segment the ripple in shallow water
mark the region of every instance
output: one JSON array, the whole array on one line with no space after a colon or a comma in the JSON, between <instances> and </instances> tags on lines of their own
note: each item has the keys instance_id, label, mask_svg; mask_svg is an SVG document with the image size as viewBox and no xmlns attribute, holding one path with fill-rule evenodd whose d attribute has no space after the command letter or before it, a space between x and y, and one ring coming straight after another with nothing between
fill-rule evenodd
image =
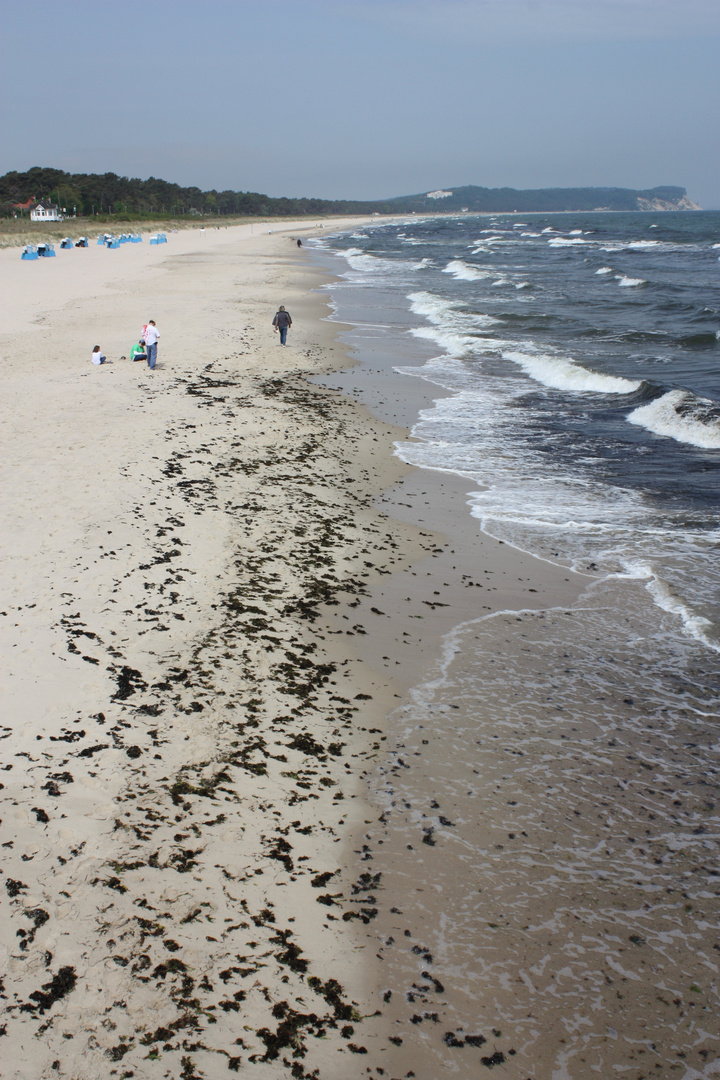
<instances>
[{"instance_id":1,"label":"ripple in shallow water","mask_svg":"<svg viewBox=\"0 0 720 1080\"><path fill-rule=\"evenodd\" d=\"M383 845L373 856L390 895L407 897L403 920L422 934L446 994L432 999L443 1031L501 1030L512 1043L516 1074L583 1079L590 1075L705 1075L720 1053L717 926L720 907L718 786L720 742L717 706L720 672L716 658L689 642L683 652L666 650L665 639L646 597L628 598L627 587L617 581L595 589L575 611L508 614L464 625L446 639L446 661L438 677L415 690L413 703L394 718L402 735L378 787L388 823ZM422 1035L439 1068L477 1076L478 1060L443 1043L429 1029ZM382 952L398 988L417 986L419 958L394 946Z\"/></svg>"}]
</instances>

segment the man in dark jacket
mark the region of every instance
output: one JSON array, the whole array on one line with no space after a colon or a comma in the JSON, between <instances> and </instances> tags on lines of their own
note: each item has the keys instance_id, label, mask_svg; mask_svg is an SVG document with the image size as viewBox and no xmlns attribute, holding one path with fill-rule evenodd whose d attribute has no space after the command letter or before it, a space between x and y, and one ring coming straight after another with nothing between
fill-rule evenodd
<instances>
[{"instance_id":1,"label":"man in dark jacket","mask_svg":"<svg viewBox=\"0 0 720 1080\"><path fill-rule=\"evenodd\" d=\"M273 320L273 325L276 333L279 332L280 336L280 344L285 347L288 329L292 324L292 320L290 315L286 310L284 306L280 306Z\"/></svg>"}]
</instances>

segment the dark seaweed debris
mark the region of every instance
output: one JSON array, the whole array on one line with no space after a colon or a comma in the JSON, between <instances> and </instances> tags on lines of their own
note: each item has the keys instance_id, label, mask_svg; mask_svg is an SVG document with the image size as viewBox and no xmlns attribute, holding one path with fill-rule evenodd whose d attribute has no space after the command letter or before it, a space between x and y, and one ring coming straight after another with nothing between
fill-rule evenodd
<instances>
[{"instance_id":1,"label":"dark seaweed debris","mask_svg":"<svg viewBox=\"0 0 720 1080\"><path fill-rule=\"evenodd\" d=\"M20 1006L21 1011L44 1013L57 1001L68 995L76 986L77 978L74 967L66 966L59 969L57 974L53 976L50 982L42 985L42 989L34 991L28 996L37 1004L26 1003Z\"/></svg>"}]
</instances>

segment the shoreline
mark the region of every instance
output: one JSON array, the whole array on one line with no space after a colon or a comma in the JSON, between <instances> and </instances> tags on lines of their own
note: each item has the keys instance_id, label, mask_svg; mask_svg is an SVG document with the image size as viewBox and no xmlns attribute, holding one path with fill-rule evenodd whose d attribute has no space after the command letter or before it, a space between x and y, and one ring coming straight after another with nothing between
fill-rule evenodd
<instances>
[{"instance_id":1,"label":"shoreline","mask_svg":"<svg viewBox=\"0 0 720 1080\"><path fill-rule=\"evenodd\" d=\"M453 578L457 604L405 640L400 622L427 614L424 592L401 617L409 575L447 576L444 511L428 525L400 503L421 501L432 480L394 458L390 444L408 430L372 416L352 399L305 381L309 372L353 370L319 286L329 280L280 233L255 235L245 226L235 237L186 235L177 243L112 262L103 248L69 280L48 274L40 294L29 294L16 267L0 254L12 314L6 345L8 565L16 612L6 649L11 677L7 713L23 719L6 732L9 843L6 858L10 934L5 953L11 973L8 1039L32 1080L59 1059L61 1076L105 1068L108 1055L143 1076L156 1075L152 1061L179 1069L190 1045L200 1074L219 1054L262 1076L297 1045L324 1077L367 1075L362 1062L390 1060L389 1020L357 1021L382 1008L381 973L370 954L377 911L362 852L364 831L376 815L365 787L386 741L385 719L438 653L441 637L457 620L463 585L460 569ZM102 340L109 357L123 348L118 328L149 318L151 308L162 334L157 372L121 361L93 370L77 344L79 332ZM280 354L268 324L278 289L295 318L290 348ZM259 1034L231 1051L238 1015ZM211 932L223 918L251 949ZM453 512L458 517L458 490L444 477ZM198 941L197 922L206 922L208 946ZM142 1022L149 1007L158 1015L155 1028ZM39 1057L34 1032L43 1028L44 1049Z\"/></svg>"},{"instance_id":2,"label":"shoreline","mask_svg":"<svg viewBox=\"0 0 720 1080\"><path fill-rule=\"evenodd\" d=\"M109 230L101 230L101 225L118 227L113 234L134 233L205 231L209 233L248 226L259 229L264 226L276 226L281 230L288 225L289 218L268 216L247 216L239 217L201 218L179 218L135 219L115 222L110 220L97 224L97 218L69 218L61 222L31 222L25 218L26 234L20 236L19 228L4 229L0 221L0 250L21 248L30 243L48 242L56 244L66 235L74 239L87 235L92 242ZM613 210L600 208L586 211L560 210L536 210L520 211L498 210L403 212L373 216L363 215L354 216L318 214L295 220L292 224L296 231L316 230L320 221L323 227L331 227L348 220L371 223L439 218L476 217L568 216L602 214L638 214L713 213L718 211L698 207L694 209Z\"/></svg>"}]
</instances>

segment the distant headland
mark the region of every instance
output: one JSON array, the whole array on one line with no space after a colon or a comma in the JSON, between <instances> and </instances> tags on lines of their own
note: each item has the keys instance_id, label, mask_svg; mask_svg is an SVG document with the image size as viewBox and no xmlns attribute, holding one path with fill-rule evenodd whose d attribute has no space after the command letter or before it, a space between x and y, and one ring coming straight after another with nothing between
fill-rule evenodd
<instances>
[{"instance_id":1,"label":"distant headland","mask_svg":"<svg viewBox=\"0 0 720 1080\"><path fill-rule=\"evenodd\" d=\"M10 171L0 178L0 215L6 218L29 217L35 205L52 206L61 217L111 215L123 220L186 215L293 217L325 215L461 212L670 211L701 210L700 206L688 198L685 187L661 186L643 190L610 187L533 189L489 188L471 185L379 200L335 200L315 198L277 198L254 192L203 190L196 187L185 187L152 177L146 180L123 177L113 174L73 174L52 168L35 167L25 172Z\"/></svg>"}]
</instances>

